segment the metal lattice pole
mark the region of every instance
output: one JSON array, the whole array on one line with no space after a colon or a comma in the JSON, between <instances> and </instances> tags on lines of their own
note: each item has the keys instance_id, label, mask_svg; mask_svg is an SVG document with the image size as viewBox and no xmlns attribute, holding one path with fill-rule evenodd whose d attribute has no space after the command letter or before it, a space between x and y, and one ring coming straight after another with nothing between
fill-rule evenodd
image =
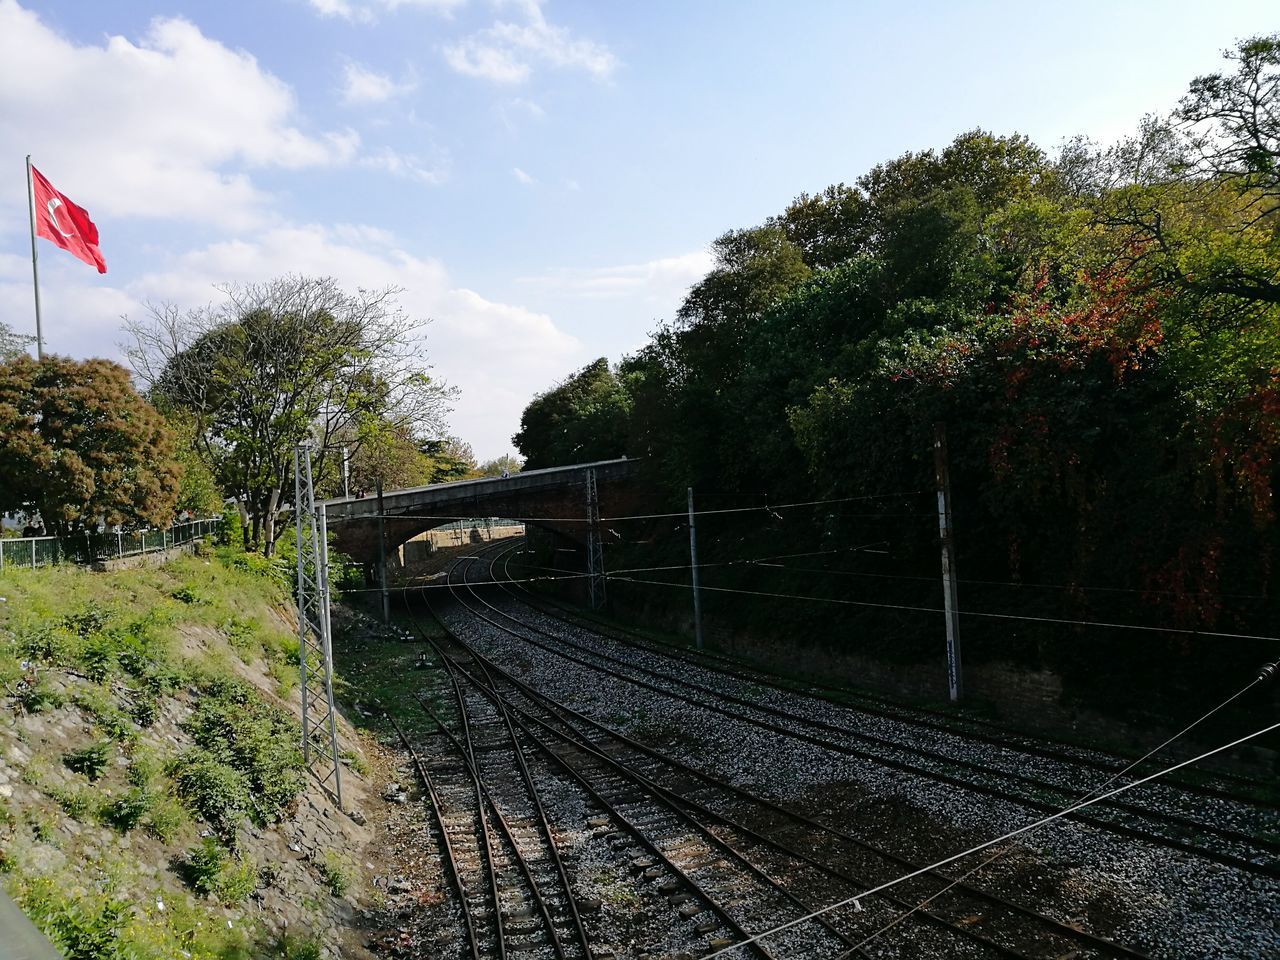
<instances>
[{"instance_id":1,"label":"metal lattice pole","mask_svg":"<svg viewBox=\"0 0 1280 960\"><path fill-rule=\"evenodd\" d=\"M297 598L300 653L302 743L305 764L313 776L332 793L341 809L340 763L336 731L336 713L333 700L327 549L322 536L324 529L323 504L317 511L312 480L311 443L297 445L294 452L295 484L295 524L297 535Z\"/></svg>"},{"instance_id":2,"label":"metal lattice pole","mask_svg":"<svg viewBox=\"0 0 1280 960\"><path fill-rule=\"evenodd\" d=\"M606 580L604 567L602 539L600 533L600 519L598 495L595 470L590 468L586 472L586 481L588 516L588 578L590 605L592 609L600 609L606 604Z\"/></svg>"}]
</instances>

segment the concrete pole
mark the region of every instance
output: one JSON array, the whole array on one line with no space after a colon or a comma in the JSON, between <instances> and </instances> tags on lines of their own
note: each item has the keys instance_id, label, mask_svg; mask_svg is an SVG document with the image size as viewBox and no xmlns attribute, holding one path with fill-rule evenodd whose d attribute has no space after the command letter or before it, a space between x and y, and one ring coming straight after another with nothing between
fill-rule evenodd
<instances>
[{"instance_id":1,"label":"concrete pole","mask_svg":"<svg viewBox=\"0 0 1280 960\"><path fill-rule=\"evenodd\" d=\"M941 567L944 595L944 610L946 626L948 679L950 700L957 703L963 696L962 683L956 563L954 552L953 530L945 424L938 421L934 426L934 450L941 552Z\"/></svg>"},{"instance_id":2,"label":"concrete pole","mask_svg":"<svg viewBox=\"0 0 1280 960\"><path fill-rule=\"evenodd\" d=\"M693 489L688 487L688 520L690 543L690 552L696 649L702 652L704 645L701 609L699 572L697 554L696 526L694 506Z\"/></svg>"},{"instance_id":3,"label":"concrete pole","mask_svg":"<svg viewBox=\"0 0 1280 960\"><path fill-rule=\"evenodd\" d=\"M378 567L381 598L382 621L389 624L390 614L386 575L386 543L383 494L383 485L380 478L376 484L379 542L379 563Z\"/></svg>"}]
</instances>

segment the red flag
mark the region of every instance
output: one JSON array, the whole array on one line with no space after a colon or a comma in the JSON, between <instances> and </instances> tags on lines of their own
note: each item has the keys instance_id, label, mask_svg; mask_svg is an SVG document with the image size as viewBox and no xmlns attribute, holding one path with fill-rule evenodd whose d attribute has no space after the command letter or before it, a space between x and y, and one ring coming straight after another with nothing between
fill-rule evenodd
<instances>
[{"instance_id":1,"label":"red flag","mask_svg":"<svg viewBox=\"0 0 1280 960\"><path fill-rule=\"evenodd\" d=\"M98 246L98 231L85 210L54 188L42 174L32 165L31 170L34 197L36 232L89 265L95 266L100 274L106 272L106 266Z\"/></svg>"}]
</instances>

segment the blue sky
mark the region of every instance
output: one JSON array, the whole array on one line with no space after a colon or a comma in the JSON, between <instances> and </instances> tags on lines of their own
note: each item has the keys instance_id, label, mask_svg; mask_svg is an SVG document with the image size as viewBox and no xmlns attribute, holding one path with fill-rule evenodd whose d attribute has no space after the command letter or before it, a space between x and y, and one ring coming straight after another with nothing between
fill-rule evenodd
<instances>
[{"instance_id":1,"label":"blue sky","mask_svg":"<svg viewBox=\"0 0 1280 960\"><path fill-rule=\"evenodd\" d=\"M424 343L437 374L462 389L452 426L485 459L505 452L528 398L589 360L634 349L708 266L707 246L719 233L778 213L795 194L854 179L873 164L910 150L938 147L971 127L1027 134L1047 149L1080 132L1105 143L1132 130L1142 114L1169 110L1193 76L1219 68L1221 51L1243 36L1280 30L1275 5L1260 2L890 3L866 2L581 2L577 0L241 0L107 3L0 1L0 153L12 175L0 189L0 318L22 332L33 329L23 156L28 152L54 185L91 211L110 271L103 277L41 240L47 348L77 356L121 356L121 315L140 316L150 301L196 306L217 298L214 283L256 281L287 272L335 275L351 286L402 285L404 307L430 322Z\"/></svg>"}]
</instances>

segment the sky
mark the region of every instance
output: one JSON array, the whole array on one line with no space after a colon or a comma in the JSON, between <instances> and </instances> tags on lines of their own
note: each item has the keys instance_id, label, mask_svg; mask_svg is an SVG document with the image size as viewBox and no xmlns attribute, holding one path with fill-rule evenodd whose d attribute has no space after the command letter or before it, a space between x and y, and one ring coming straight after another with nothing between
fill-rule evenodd
<instances>
[{"instance_id":1,"label":"sky","mask_svg":"<svg viewBox=\"0 0 1280 960\"><path fill-rule=\"evenodd\" d=\"M1144 114L1169 111L1194 76L1220 69L1222 51L1243 37L1280 31L1275 2L952 2L649 0L643 3L530 0L133 0L128 3L0 1L0 168L0 320L22 333L35 333L24 157L95 219L109 272L104 276L40 239L43 324L48 352L124 359L122 317L143 318L153 306L199 307L219 300L218 284L258 282L289 273L335 277L350 289L399 286L401 306L423 323L421 350L436 376L460 389L450 426L484 460L507 453L528 399L592 360L634 352L710 266L709 243L729 229L757 224L800 194L855 179L879 161L945 144L967 129L1026 134L1047 150L1080 133L1104 144L1131 132Z\"/></svg>"}]
</instances>

